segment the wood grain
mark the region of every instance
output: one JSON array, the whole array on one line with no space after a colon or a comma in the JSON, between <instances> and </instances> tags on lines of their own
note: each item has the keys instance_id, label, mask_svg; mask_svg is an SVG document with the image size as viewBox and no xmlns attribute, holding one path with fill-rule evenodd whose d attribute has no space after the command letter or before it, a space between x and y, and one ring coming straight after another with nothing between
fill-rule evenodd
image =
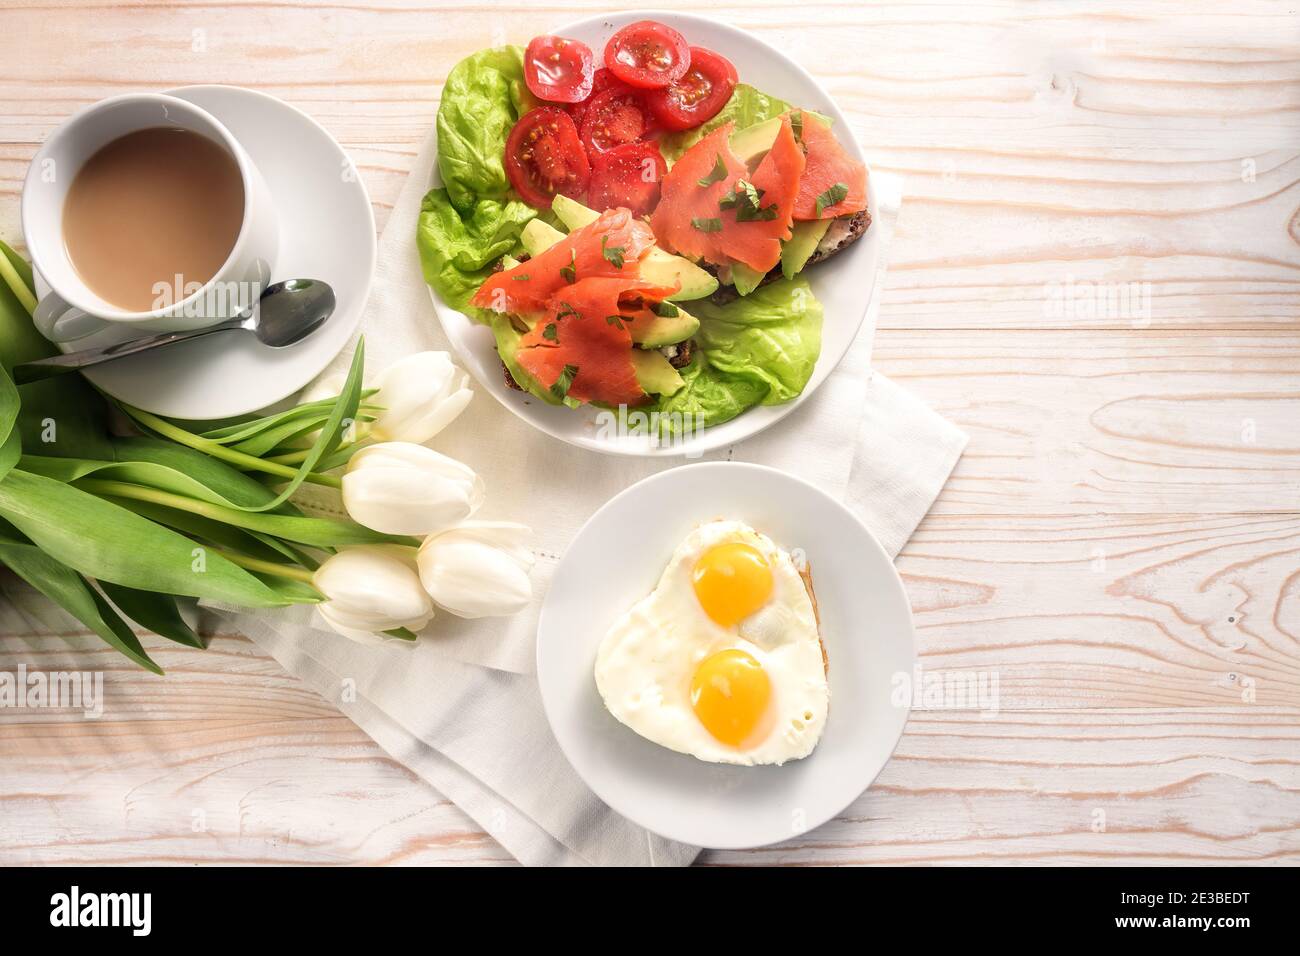
<instances>
[{"instance_id":1,"label":"wood grain","mask_svg":"<svg viewBox=\"0 0 1300 956\"><path fill-rule=\"evenodd\" d=\"M923 674L997 676L997 710L919 708L879 781L836 821L768 850L704 854L703 863L1300 863L1300 23L1285 3L798 4L761 1L709 9L775 43L817 75L844 109L876 168L902 174L908 183L886 282L874 363L969 432L972 441L952 480L898 561L916 614ZM508 853L242 637L218 634L204 654L145 638L168 678L146 675L11 588L18 601L0 601L0 667L105 669L107 709L98 721L67 712L0 712L0 862L510 863ZM461 55L492 42L515 41L623 3L442 3L431 0L204 3L9 0L0 12L0 236L17 235L20 180L41 139L73 109L115 92L212 81L257 86L307 110L345 144L361 168L381 227L435 111L442 80Z\"/></svg>"}]
</instances>

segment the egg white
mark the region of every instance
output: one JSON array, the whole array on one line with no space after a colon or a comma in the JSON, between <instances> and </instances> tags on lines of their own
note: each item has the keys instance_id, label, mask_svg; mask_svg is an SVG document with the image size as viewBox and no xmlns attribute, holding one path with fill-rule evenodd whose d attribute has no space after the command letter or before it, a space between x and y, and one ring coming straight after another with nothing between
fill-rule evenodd
<instances>
[{"instance_id":1,"label":"egg white","mask_svg":"<svg viewBox=\"0 0 1300 956\"><path fill-rule=\"evenodd\" d=\"M594 674L600 695L611 714L641 736L670 749L710 762L745 765L778 764L810 754L822 735L829 707L829 690L813 604L791 556L765 536L739 521L713 521L694 529L677 548L654 590L619 618L608 631L598 650ZM698 665L708 656L729 648L745 650L761 664L771 683L771 700L757 730L737 748L715 739L695 715L690 702L690 683ZM692 575L697 559L711 547L730 542L744 542L762 552L772 569L773 589L767 604L732 628L721 627L706 614L693 590Z\"/></svg>"}]
</instances>

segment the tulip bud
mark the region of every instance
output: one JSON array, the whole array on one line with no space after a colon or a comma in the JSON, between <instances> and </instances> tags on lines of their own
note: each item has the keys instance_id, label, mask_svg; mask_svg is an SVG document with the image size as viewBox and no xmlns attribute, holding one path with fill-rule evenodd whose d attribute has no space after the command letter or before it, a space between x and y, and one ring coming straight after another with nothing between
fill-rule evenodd
<instances>
[{"instance_id":1,"label":"tulip bud","mask_svg":"<svg viewBox=\"0 0 1300 956\"><path fill-rule=\"evenodd\" d=\"M404 442L389 442L366 447L352 456L342 480L342 497L347 512L357 522L371 529L389 534L421 535L437 533L471 516L482 504L484 493L483 481L467 466L422 445Z\"/></svg>"},{"instance_id":2,"label":"tulip bud","mask_svg":"<svg viewBox=\"0 0 1300 956\"><path fill-rule=\"evenodd\" d=\"M316 571L313 577L314 586L328 599L316 608L328 625L339 633L361 643L382 643L386 640L380 632L403 627L418 633L434 615L433 605L417 574L414 549L393 545L361 545L342 550L328 558Z\"/></svg>"},{"instance_id":3,"label":"tulip bud","mask_svg":"<svg viewBox=\"0 0 1300 956\"><path fill-rule=\"evenodd\" d=\"M507 522L469 522L424 540L416 559L421 581L435 603L456 616L468 618L514 614L528 605L533 595L529 574L534 562L533 554L525 543L532 533L525 525Z\"/></svg>"},{"instance_id":4,"label":"tulip bud","mask_svg":"<svg viewBox=\"0 0 1300 956\"><path fill-rule=\"evenodd\" d=\"M371 426L371 435L379 441L427 442L457 417L469 403L472 393L468 386L468 374L454 365L446 352L426 351L409 355L390 366L377 379L378 392L367 401L382 408Z\"/></svg>"}]
</instances>

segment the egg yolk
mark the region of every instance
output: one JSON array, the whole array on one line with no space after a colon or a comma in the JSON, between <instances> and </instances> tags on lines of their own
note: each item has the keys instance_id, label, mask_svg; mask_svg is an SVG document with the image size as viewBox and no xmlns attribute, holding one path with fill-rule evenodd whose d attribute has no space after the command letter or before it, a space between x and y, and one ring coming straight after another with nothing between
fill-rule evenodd
<instances>
[{"instance_id":1,"label":"egg yolk","mask_svg":"<svg viewBox=\"0 0 1300 956\"><path fill-rule=\"evenodd\" d=\"M739 649L727 649L711 655L699 664L692 678L690 699L695 714L713 737L725 744L737 747L753 733L767 706L770 695L770 681L762 666L751 654Z\"/></svg>"},{"instance_id":2,"label":"egg yolk","mask_svg":"<svg viewBox=\"0 0 1300 956\"><path fill-rule=\"evenodd\" d=\"M732 542L713 547L701 555L693 568L693 586L698 599L706 614L721 627L732 627L764 605L772 592L773 578L771 569L764 555L750 544Z\"/></svg>"}]
</instances>

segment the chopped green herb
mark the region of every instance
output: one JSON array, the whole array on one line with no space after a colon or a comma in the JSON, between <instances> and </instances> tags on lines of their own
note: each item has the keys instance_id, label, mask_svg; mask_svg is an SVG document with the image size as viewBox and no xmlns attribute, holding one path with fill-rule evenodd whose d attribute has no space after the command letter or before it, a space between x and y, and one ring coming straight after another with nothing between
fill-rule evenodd
<instances>
[{"instance_id":1,"label":"chopped green herb","mask_svg":"<svg viewBox=\"0 0 1300 956\"><path fill-rule=\"evenodd\" d=\"M558 329L556 323L548 323L544 329L542 335L543 338L549 341L558 341Z\"/></svg>"},{"instance_id":2,"label":"chopped green herb","mask_svg":"<svg viewBox=\"0 0 1300 956\"><path fill-rule=\"evenodd\" d=\"M760 204L764 191L743 179L737 181L737 190L729 193L720 198L719 205L722 210L735 209L737 222L768 221L775 219L777 215L776 203L762 208Z\"/></svg>"},{"instance_id":3,"label":"chopped green herb","mask_svg":"<svg viewBox=\"0 0 1300 956\"><path fill-rule=\"evenodd\" d=\"M691 220L692 227L703 232L720 232L722 229L722 223L721 219L717 217L707 218L693 217Z\"/></svg>"},{"instance_id":4,"label":"chopped green herb","mask_svg":"<svg viewBox=\"0 0 1300 956\"><path fill-rule=\"evenodd\" d=\"M527 274L518 274L512 276L512 281L528 281L531 277Z\"/></svg>"},{"instance_id":5,"label":"chopped green herb","mask_svg":"<svg viewBox=\"0 0 1300 956\"><path fill-rule=\"evenodd\" d=\"M699 186L704 187L708 187L714 183L723 181L728 177L728 171L727 166L720 152L716 157L715 165L712 171L705 177L697 180Z\"/></svg>"},{"instance_id":6,"label":"chopped green herb","mask_svg":"<svg viewBox=\"0 0 1300 956\"><path fill-rule=\"evenodd\" d=\"M837 182L817 197L815 207L819 218L824 210L841 202L845 199L848 193L848 185L842 182Z\"/></svg>"},{"instance_id":7,"label":"chopped green herb","mask_svg":"<svg viewBox=\"0 0 1300 956\"><path fill-rule=\"evenodd\" d=\"M803 127L803 111L793 111L789 117L793 133L796 140L801 142Z\"/></svg>"},{"instance_id":8,"label":"chopped green herb","mask_svg":"<svg viewBox=\"0 0 1300 956\"><path fill-rule=\"evenodd\" d=\"M576 250L571 250L571 260L569 265L561 268L560 273L562 277L567 283L572 284L576 282Z\"/></svg>"},{"instance_id":9,"label":"chopped green herb","mask_svg":"<svg viewBox=\"0 0 1300 956\"><path fill-rule=\"evenodd\" d=\"M772 204L766 207L758 208L742 203L738 206L736 218L738 222L760 221L770 221L775 219L778 213L776 203Z\"/></svg>"},{"instance_id":10,"label":"chopped green herb","mask_svg":"<svg viewBox=\"0 0 1300 956\"><path fill-rule=\"evenodd\" d=\"M625 248L621 246L617 247L607 247L608 237L606 234L601 240L601 249L603 257L616 268L621 269L624 267L625 257Z\"/></svg>"},{"instance_id":11,"label":"chopped green herb","mask_svg":"<svg viewBox=\"0 0 1300 956\"><path fill-rule=\"evenodd\" d=\"M556 381L550 388L551 393L557 398L562 399L566 397L571 386L578 371L578 366L570 364L566 364L563 368L559 376Z\"/></svg>"},{"instance_id":12,"label":"chopped green herb","mask_svg":"<svg viewBox=\"0 0 1300 956\"><path fill-rule=\"evenodd\" d=\"M670 301L652 302L649 307L654 314L661 317L670 318L676 317L680 314L680 310Z\"/></svg>"},{"instance_id":13,"label":"chopped green herb","mask_svg":"<svg viewBox=\"0 0 1300 956\"><path fill-rule=\"evenodd\" d=\"M607 324L617 326L620 330L624 328L624 323L631 320L629 317L618 314L606 316Z\"/></svg>"},{"instance_id":14,"label":"chopped green herb","mask_svg":"<svg viewBox=\"0 0 1300 956\"><path fill-rule=\"evenodd\" d=\"M557 321L565 318L569 316L580 316L579 312L566 302L561 301L560 304L562 308L557 314L556 317Z\"/></svg>"}]
</instances>

